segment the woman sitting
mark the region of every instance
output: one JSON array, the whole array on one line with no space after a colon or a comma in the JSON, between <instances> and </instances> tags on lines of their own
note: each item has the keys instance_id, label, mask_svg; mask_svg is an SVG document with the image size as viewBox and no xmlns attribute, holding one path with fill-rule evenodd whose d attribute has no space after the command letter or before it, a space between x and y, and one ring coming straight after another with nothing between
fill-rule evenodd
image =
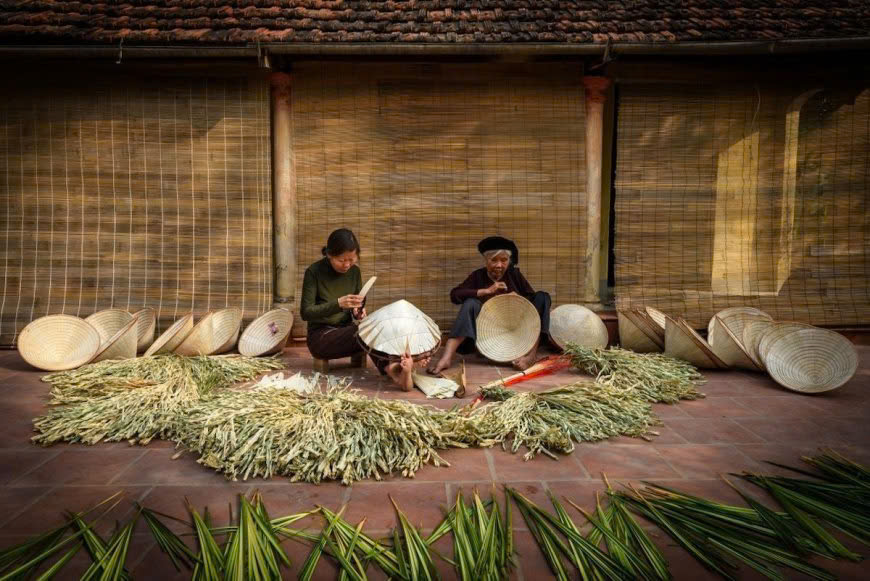
<instances>
[{"instance_id":1,"label":"woman sitting","mask_svg":"<svg viewBox=\"0 0 870 581\"><path fill-rule=\"evenodd\" d=\"M456 352L471 353L476 338L476 320L483 303L494 296L507 293L515 293L529 300L536 307L541 319L541 334L547 334L549 329L549 314L551 299L548 293L534 290L516 266L519 258L517 247L513 241L499 236L485 238L478 245L478 250L485 258L485 266L473 272L459 285L451 290L450 295L452 303L461 305L459 314L452 328L441 357L428 368L429 373L437 374L449 368ZM540 336L529 352L513 362L514 367L523 371L535 362Z\"/></svg>"},{"instance_id":2,"label":"woman sitting","mask_svg":"<svg viewBox=\"0 0 870 581\"><path fill-rule=\"evenodd\" d=\"M360 245L352 230L342 228L331 233L322 252L324 257L307 268L304 275L301 303L301 318L308 323L307 345L314 358L329 360L363 354L363 349L356 337L357 328L352 321L366 318L364 298L358 295L362 287L361 273L357 264L360 253ZM413 368L413 359L408 355L395 362L380 358L372 358L379 372L387 375L398 385L408 392L413 386L411 372Z\"/></svg>"}]
</instances>

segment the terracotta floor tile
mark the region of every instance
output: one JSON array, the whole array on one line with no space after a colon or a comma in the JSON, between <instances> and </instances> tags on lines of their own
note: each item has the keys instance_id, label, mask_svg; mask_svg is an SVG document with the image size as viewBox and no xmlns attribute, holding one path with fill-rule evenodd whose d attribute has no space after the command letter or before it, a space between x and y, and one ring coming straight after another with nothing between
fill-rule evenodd
<instances>
[{"instance_id":1,"label":"terracotta floor tile","mask_svg":"<svg viewBox=\"0 0 870 581\"><path fill-rule=\"evenodd\" d=\"M748 417L757 416L758 412L747 405L742 404L743 399L739 399L732 397L720 397L716 398L707 398L698 400L681 402L678 407L688 416L694 418L715 418Z\"/></svg>"},{"instance_id":2,"label":"terracotta floor tile","mask_svg":"<svg viewBox=\"0 0 870 581\"><path fill-rule=\"evenodd\" d=\"M553 574L547 563L546 559L538 546L536 541L530 532L524 531L516 531L514 535L514 539L516 550L516 558L522 575L522 579L530 581L538 581L553 578ZM571 570L569 573L569 578L574 578L576 571Z\"/></svg>"},{"instance_id":3,"label":"terracotta floor tile","mask_svg":"<svg viewBox=\"0 0 870 581\"><path fill-rule=\"evenodd\" d=\"M282 542L282 547L289 558L291 562L291 567L282 569L282 579L297 579L311 551L311 544L294 539L288 539ZM322 554L319 560L312 579L316 581L334 581L338 576L340 570L336 561L330 556ZM368 568L369 573L375 571L376 566L373 565ZM370 575L369 578L375 578Z\"/></svg>"},{"instance_id":4,"label":"terracotta floor tile","mask_svg":"<svg viewBox=\"0 0 870 581\"><path fill-rule=\"evenodd\" d=\"M822 415L820 410L808 397L797 394L792 394L788 397L742 397L737 400L740 404L757 412L761 416L768 419L788 418L795 419L813 419Z\"/></svg>"},{"instance_id":5,"label":"terracotta floor tile","mask_svg":"<svg viewBox=\"0 0 870 581\"><path fill-rule=\"evenodd\" d=\"M670 572L675 580L698 581L714 581L722 578L709 571L687 552L668 537L664 536L663 538L658 538L655 542L662 552L668 562Z\"/></svg>"},{"instance_id":6,"label":"terracotta floor tile","mask_svg":"<svg viewBox=\"0 0 870 581\"><path fill-rule=\"evenodd\" d=\"M744 455L732 445L711 445L689 444L687 445L656 445L656 449L679 474L686 478L716 478L728 472L741 472L745 470L755 471L761 468L758 463Z\"/></svg>"},{"instance_id":7,"label":"terracotta floor tile","mask_svg":"<svg viewBox=\"0 0 870 581\"><path fill-rule=\"evenodd\" d=\"M53 488L44 486L42 487L24 487L18 488L0 487L0 525L15 518L23 511L46 495ZM9 534L13 531L4 531L4 533Z\"/></svg>"},{"instance_id":8,"label":"terracotta floor tile","mask_svg":"<svg viewBox=\"0 0 870 581\"><path fill-rule=\"evenodd\" d=\"M123 520L133 511L133 502L142 498L149 489L148 487L136 486L125 487L117 486L63 486L53 490L39 499L21 514L3 525L5 531L11 534L16 533L33 534L45 531L64 522L64 511L86 511L120 491L124 492L120 502L96 523L95 528L102 534L111 530L117 520ZM103 513L103 507L90 515L91 519Z\"/></svg>"},{"instance_id":9,"label":"terracotta floor tile","mask_svg":"<svg viewBox=\"0 0 870 581\"><path fill-rule=\"evenodd\" d=\"M597 449L578 449L576 453L580 461L592 478L599 479L604 472L610 479L619 478L672 478L680 476L667 463L654 446L643 446L621 445Z\"/></svg>"},{"instance_id":10,"label":"terracotta floor tile","mask_svg":"<svg viewBox=\"0 0 870 581\"><path fill-rule=\"evenodd\" d=\"M528 461L523 459L527 451L523 447L516 454L504 451L499 447L494 447L490 451L494 464L496 476L499 481L517 481L533 479L546 480L558 480L563 479L572 480L588 477L582 467L577 461L577 449L574 454L562 455L557 455L558 461L542 454Z\"/></svg>"},{"instance_id":11,"label":"terracotta floor tile","mask_svg":"<svg viewBox=\"0 0 870 581\"><path fill-rule=\"evenodd\" d=\"M812 444L817 446L828 445L835 445L840 443L839 438L834 434L826 430L822 430L815 422L805 419L779 419L774 421L766 418L751 419L750 418L733 420L741 426L762 438L764 442L733 442L739 444L762 443L766 442L792 444Z\"/></svg>"},{"instance_id":12,"label":"terracotta floor tile","mask_svg":"<svg viewBox=\"0 0 870 581\"><path fill-rule=\"evenodd\" d=\"M197 455L190 453L173 460L175 451L171 449L148 449L145 454L127 466L111 483L119 485L145 485L188 484L203 484L219 485L227 481L225 476L196 462Z\"/></svg>"},{"instance_id":13,"label":"terracotta floor tile","mask_svg":"<svg viewBox=\"0 0 870 581\"><path fill-rule=\"evenodd\" d=\"M39 449L31 443L30 438L35 435L30 418L22 418L21 416L9 417L4 418L0 418L0 449Z\"/></svg>"},{"instance_id":14,"label":"terracotta floor tile","mask_svg":"<svg viewBox=\"0 0 870 581\"><path fill-rule=\"evenodd\" d=\"M223 526L230 522L230 506L235 517L238 513L238 494L246 494L251 490L248 485L235 484L223 486L171 485L157 486L149 490L148 494L140 501L144 507L189 523L191 519L187 506L187 501L203 516L207 507L216 526ZM176 520L163 518L162 520L166 526L177 533L190 532L190 527ZM149 530L140 522L136 531L145 533ZM271 508L267 503L267 508Z\"/></svg>"},{"instance_id":15,"label":"terracotta floor tile","mask_svg":"<svg viewBox=\"0 0 870 581\"><path fill-rule=\"evenodd\" d=\"M820 432L823 433L825 438L832 441L838 445L850 445L866 447L870 447L870 426L867 422L867 418L856 419L852 418L823 418L818 416L810 421L817 425Z\"/></svg>"},{"instance_id":16,"label":"terracotta floor tile","mask_svg":"<svg viewBox=\"0 0 870 581\"><path fill-rule=\"evenodd\" d=\"M177 571L169 558L155 543L132 570L132 577L137 580L158 581L185 581L191 579L191 571L182 567L181 571ZM196 551L195 545L189 544L194 551Z\"/></svg>"},{"instance_id":17,"label":"terracotta floor tile","mask_svg":"<svg viewBox=\"0 0 870 581\"><path fill-rule=\"evenodd\" d=\"M707 444L718 443L748 443L763 442L762 438L747 430L733 420L727 419L705 418L707 419L674 419L668 420L667 425L691 443Z\"/></svg>"},{"instance_id":18,"label":"terracotta floor tile","mask_svg":"<svg viewBox=\"0 0 870 581\"><path fill-rule=\"evenodd\" d=\"M345 513L346 521L357 523L366 516L366 528L375 531L384 531L392 528L396 522L396 515L390 500L390 495L415 526L423 525L427 529L434 528L442 518L448 502L445 483L419 483L407 482L364 482L354 484L351 488L349 505Z\"/></svg>"},{"instance_id":19,"label":"terracotta floor tile","mask_svg":"<svg viewBox=\"0 0 870 581\"><path fill-rule=\"evenodd\" d=\"M584 517L566 502L566 498L586 510L591 512L595 510L597 492L602 504L607 503L606 484L602 479L588 481L566 481L546 482L547 487L564 506L574 520L578 527L582 528L585 523ZM548 510L552 507L548 506Z\"/></svg>"},{"instance_id":20,"label":"terracotta floor tile","mask_svg":"<svg viewBox=\"0 0 870 581\"><path fill-rule=\"evenodd\" d=\"M684 418L689 417L683 406L688 402L683 401L677 404L652 404L652 410L654 414L663 419L674 418Z\"/></svg>"},{"instance_id":21,"label":"terracotta floor tile","mask_svg":"<svg viewBox=\"0 0 870 581\"><path fill-rule=\"evenodd\" d=\"M0 449L0 485L7 485L18 480L23 476L61 453L59 450L46 450L34 448L25 448L23 449Z\"/></svg>"},{"instance_id":22,"label":"terracotta floor tile","mask_svg":"<svg viewBox=\"0 0 870 581\"><path fill-rule=\"evenodd\" d=\"M51 459L14 482L13 486L26 485L56 485L69 484L73 485L88 484L106 485L112 481L126 468L145 454L147 450L126 448L116 449L90 449L80 447L73 449L63 449Z\"/></svg>"},{"instance_id":23,"label":"terracotta floor tile","mask_svg":"<svg viewBox=\"0 0 870 581\"><path fill-rule=\"evenodd\" d=\"M443 482L460 480L465 481L471 481L490 482L494 480L487 460L485 451L477 448L470 449L448 449L439 455L451 465L446 467L437 467L429 465L423 467L414 475L414 480L418 482L435 481ZM401 479L401 474L396 477Z\"/></svg>"},{"instance_id":24,"label":"terracotta floor tile","mask_svg":"<svg viewBox=\"0 0 870 581\"><path fill-rule=\"evenodd\" d=\"M807 444L770 444L736 445L735 447L749 457L761 463L765 468L765 472L787 473L767 463L772 462L808 470L809 465L801 460L801 456L811 456L819 454L819 446L807 442ZM865 446L843 445L836 447L836 451L855 461L870 466L870 448ZM794 475L793 471L788 474Z\"/></svg>"},{"instance_id":25,"label":"terracotta floor tile","mask_svg":"<svg viewBox=\"0 0 870 581\"><path fill-rule=\"evenodd\" d=\"M815 417L827 418L832 417L859 418L866 418L870 412L870 398L866 397L867 389L854 384L854 380L845 386L836 390L815 396L802 396L807 405L816 408L819 412Z\"/></svg>"}]
</instances>

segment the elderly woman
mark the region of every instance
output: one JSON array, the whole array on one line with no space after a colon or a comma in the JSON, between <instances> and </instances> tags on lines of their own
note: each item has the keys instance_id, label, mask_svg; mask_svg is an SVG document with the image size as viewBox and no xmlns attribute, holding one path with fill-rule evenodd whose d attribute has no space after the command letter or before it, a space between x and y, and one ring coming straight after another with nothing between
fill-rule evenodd
<instances>
[{"instance_id":1,"label":"elderly woman","mask_svg":"<svg viewBox=\"0 0 870 581\"><path fill-rule=\"evenodd\" d=\"M360 269L356 264L360 255L360 245L354 233L348 229L339 229L332 232L322 250L324 257L308 267L304 275L301 303L301 317L308 323L307 346L314 357L320 359L336 359L360 354L364 351L356 336L357 328L352 322L366 317L364 298L359 295L362 285ZM409 391L413 388L412 371L414 362L410 355L406 355L394 362L372 356L373 361L380 372L388 376L404 390Z\"/></svg>"},{"instance_id":2,"label":"elderly woman","mask_svg":"<svg viewBox=\"0 0 870 581\"><path fill-rule=\"evenodd\" d=\"M547 334L549 329L549 314L551 299L548 293L534 290L516 266L519 260L518 249L513 241L499 236L485 238L479 242L478 249L485 259L485 266L473 272L458 286L451 290L450 296L452 303L461 305L459 314L453 326L441 357L428 368L429 373L437 374L449 368L456 352L471 352L476 338L476 320L483 303L494 296L506 293L515 293L529 300L536 307L541 319L541 334ZM535 360L540 337L528 354L512 362L515 368L522 370L528 368Z\"/></svg>"}]
</instances>

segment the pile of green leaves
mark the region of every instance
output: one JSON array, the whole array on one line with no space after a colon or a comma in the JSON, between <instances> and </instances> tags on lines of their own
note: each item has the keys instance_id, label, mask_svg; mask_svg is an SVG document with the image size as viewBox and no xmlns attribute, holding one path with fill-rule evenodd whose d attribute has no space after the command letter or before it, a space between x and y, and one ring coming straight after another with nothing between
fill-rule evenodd
<instances>
[{"instance_id":1,"label":"pile of green leaves","mask_svg":"<svg viewBox=\"0 0 870 581\"><path fill-rule=\"evenodd\" d=\"M649 353L641 354L628 350L618 348L602 349L586 347L569 343L564 350L571 359L576 368L595 377L597 383L609 386L615 390L633 394L650 403L676 403L681 400L692 400L704 397L697 389L704 381L703 377L694 366L684 361L660 353Z\"/></svg>"}]
</instances>

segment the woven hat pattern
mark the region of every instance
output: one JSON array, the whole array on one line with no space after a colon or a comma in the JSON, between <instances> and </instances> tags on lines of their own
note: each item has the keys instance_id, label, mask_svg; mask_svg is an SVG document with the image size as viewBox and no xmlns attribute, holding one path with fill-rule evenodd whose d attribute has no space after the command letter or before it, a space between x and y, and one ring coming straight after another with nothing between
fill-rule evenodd
<instances>
[{"instance_id":1,"label":"woven hat pattern","mask_svg":"<svg viewBox=\"0 0 870 581\"><path fill-rule=\"evenodd\" d=\"M112 308L99 311L84 319L98 331L100 336L101 344L103 344L110 339L133 318L132 314L125 310Z\"/></svg>"},{"instance_id":2,"label":"woven hat pattern","mask_svg":"<svg viewBox=\"0 0 870 581\"><path fill-rule=\"evenodd\" d=\"M243 313L239 308L232 307L214 311L211 320L213 339L219 346L211 353L216 354L228 352L234 348L238 340Z\"/></svg>"},{"instance_id":3,"label":"woven hat pattern","mask_svg":"<svg viewBox=\"0 0 870 581\"><path fill-rule=\"evenodd\" d=\"M101 342L99 333L93 326L84 320L74 316L61 314L42 317L31 322L23 329L18 338L18 350L23 359L32 366L47 371L62 371L76 368L90 361L100 348Z\"/></svg>"},{"instance_id":4,"label":"woven hat pattern","mask_svg":"<svg viewBox=\"0 0 870 581\"><path fill-rule=\"evenodd\" d=\"M144 354L146 356L154 355L165 352L169 353L174 351L193 329L193 314L188 314L176 321L151 344Z\"/></svg>"},{"instance_id":5,"label":"woven hat pattern","mask_svg":"<svg viewBox=\"0 0 870 581\"><path fill-rule=\"evenodd\" d=\"M239 354L246 356L259 356L271 354L280 351L286 343L291 331L294 317L290 311L281 308L271 310L251 322L242 333L238 343Z\"/></svg>"},{"instance_id":6,"label":"woven hat pattern","mask_svg":"<svg viewBox=\"0 0 870 581\"><path fill-rule=\"evenodd\" d=\"M187 356L204 355L212 354L216 347L213 337L213 333L210 320L213 313L206 313L193 327L187 335L175 349L174 353Z\"/></svg>"},{"instance_id":7,"label":"woven hat pattern","mask_svg":"<svg viewBox=\"0 0 870 581\"><path fill-rule=\"evenodd\" d=\"M558 307L550 313L550 326L549 333L555 343L560 347L564 349L568 342L591 348L605 348L609 339L607 329L600 317L588 308L580 305L566 304Z\"/></svg>"},{"instance_id":8,"label":"woven hat pattern","mask_svg":"<svg viewBox=\"0 0 870 581\"><path fill-rule=\"evenodd\" d=\"M104 343L94 357L91 362L94 363L105 360L116 359L124 359L135 358L136 354L138 338L138 319L134 317L110 339Z\"/></svg>"},{"instance_id":9,"label":"woven hat pattern","mask_svg":"<svg viewBox=\"0 0 870 581\"><path fill-rule=\"evenodd\" d=\"M804 393L821 393L835 389L845 384L855 375L858 365L858 354L851 342L841 335L821 329L800 329L778 337L769 345L765 363L768 372L775 381L788 389Z\"/></svg>"},{"instance_id":10,"label":"woven hat pattern","mask_svg":"<svg viewBox=\"0 0 870 581\"><path fill-rule=\"evenodd\" d=\"M156 330L156 313L154 309L149 307L139 310L132 315L138 317L137 332L137 352L141 352L147 349L153 343Z\"/></svg>"},{"instance_id":11,"label":"woven hat pattern","mask_svg":"<svg viewBox=\"0 0 870 581\"><path fill-rule=\"evenodd\" d=\"M809 324L794 322L777 322L765 329L758 345L758 356L763 364L767 353L772 342L782 336L797 330L806 329L819 329L819 328Z\"/></svg>"},{"instance_id":12,"label":"woven hat pattern","mask_svg":"<svg viewBox=\"0 0 870 581\"><path fill-rule=\"evenodd\" d=\"M771 316L758 309L751 307L733 307L722 310L713 317L719 317L720 321L727 326L735 336L742 341L743 333L743 329L746 323L751 320L772 320ZM712 317L708 327L708 336L710 336L715 319Z\"/></svg>"},{"instance_id":13,"label":"woven hat pattern","mask_svg":"<svg viewBox=\"0 0 870 581\"><path fill-rule=\"evenodd\" d=\"M481 309L476 322L477 337L476 344L478 351L490 360L498 362L509 362L519 358L529 352L538 339L541 330L539 314L532 303L520 296L513 294L497 295L486 301Z\"/></svg>"},{"instance_id":14,"label":"woven hat pattern","mask_svg":"<svg viewBox=\"0 0 870 581\"><path fill-rule=\"evenodd\" d=\"M430 353L440 344L441 332L436 323L413 304L405 300L399 300L385 306L370 314L359 323L358 337L365 347L378 353L400 357L406 350L410 350L410 355L417 356Z\"/></svg>"},{"instance_id":15,"label":"woven hat pattern","mask_svg":"<svg viewBox=\"0 0 870 581\"><path fill-rule=\"evenodd\" d=\"M764 363L760 358L758 349L761 340L766 331L777 324L772 320L753 318L745 322L742 333L743 345L747 353L760 368L764 369Z\"/></svg>"}]
</instances>

